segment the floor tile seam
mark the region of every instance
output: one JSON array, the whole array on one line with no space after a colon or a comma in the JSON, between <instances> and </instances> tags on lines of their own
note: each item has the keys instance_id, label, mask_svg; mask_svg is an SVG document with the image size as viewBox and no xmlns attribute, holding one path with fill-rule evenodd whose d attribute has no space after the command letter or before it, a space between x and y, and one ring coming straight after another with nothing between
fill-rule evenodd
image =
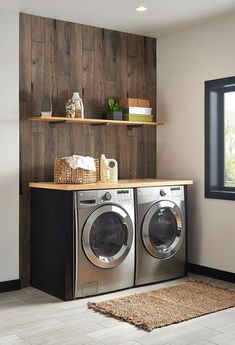
<instances>
[{"instance_id":1,"label":"floor tile seam","mask_svg":"<svg viewBox=\"0 0 235 345\"><path fill-rule=\"evenodd\" d=\"M0 334L2 330L3 331L7 332L11 330L11 329L15 327L16 328L21 327L25 325L28 329L28 325L31 324L32 324L43 321L43 320L48 322L48 318L44 318L46 319L41 320L40 318L40 320L36 320L31 322L26 321L26 322L15 325L16 324L10 325L1 329L0 330ZM51 321L56 320L53 318L54 319L50 318L49 319ZM17 331L17 330L15 330L14 332L16 335ZM58 322L61 324L62 324L62 322ZM57 319L56 321L58 321Z\"/></svg>"},{"instance_id":2,"label":"floor tile seam","mask_svg":"<svg viewBox=\"0 0 235 345\"><path fill-rule=\"evenodd\" d=\"M93 337L92 338L102 342L103 340L103 343L105 338L109 338L113 336L113 334L109 335L107 330L107 334L102 334L100 337L99 335L97 336L93 335L95 336L89 335L93 332L89 333L86 334L91 337ZM133 327L133 329L127 329L123 332L121 333L120 338L125 337L131 332L138 332L138 330L144 331L142 330L144 329L140 329L132 325ZM133 334L129 337L131 338L127 341L135 341L135 340L145 336L146 335L141 334L137 334L135 335ZM149 335L149 332L145 332L148 333ZM126 340L125 342L127 342Z\"/></svg>"},{"instance_id":3,"label":"floor tile seam","mask_svg":"<svg viewBox=\"0 0 235 345\"><path fill-rule=\"evenodd\" d=\"M89 338L83 345L87 345L86 344L88 345L93 342L94 342L94 339L89 336L86 334L81 334L81 336L85 336ZM26 340L24 336L19 337L25 342L30 345L34 345L34 343L27 339ZM105 343L101 343L103 344L105 345ZM100 340L99 342L101 342ZM42 342L41 344L43 344ZM79 345L79 343L77 344Z\"/></svg>"},{"instance_id":4,"label":"floor tile seam","mask_svg":"<svg viewBox=\"0 0 235 345\"><path fill-rule=\"evenodd\" d=\"M219 344L214 342L209 339L205 341L207 341L207 342L212 344L215 345L221 345Z\"/></svg>"},{"instance_id":5,"label":"floor tile seam","mask_svg":"<svg viewBox=\"0 0 235 345\"><path fill-rule=\"evenodd\" d=\"M197 335L198 337L198 341L200 341L204 340L210 342L209 340L210 338L209 336L208 338L202 335L199 334L201 333L196 333L194 334L193 335ZM185 340L183 339L185 339L190 335L188 334L186 335L184 335L175 341ZM172 338L170 341L166 341L168 342L164 345L172 345ZM220 335L222 333L217 334L213 335L214 336ZM191 333L190 336L192 336L192 335ZM212 329L213 331L215 330L213 329ZM213 344L212 341L211 343ZM206 327L205 328L206 330Z\"/></svg>"},{"instance_id":6,"label":"floor tile seam","mask_svg":"<svg viewBox=\"0 0 235 345\"><path fill-rule=\"evenodd\" d=\"M14 335L25 343L29 345L33 345L31 343L26 340L21 336L17 335L16 333L12 334L11 334L8 336L13 335ZM5 336L7 336L6 334ZM1 335L0 337L1 339Z\"/></svg>"},{"instance_id":7,"label":"floor tile seam","mask_svg":"<svg viewBox=\"0 0 235 345\"><path fill-rule=\"evenodd\" d=\"M224 334L224 332L220 330L216 329L211 326L203 325L203 323L202 325L203 321L202 322L201 324L200 320L199 323L199 324L204 327L214 331L218 332L218 335L223 334ZM210 315L209 313L208 315Z\"/></svg>"},{"instance_id":8,"label":"floor tile seam","mask_svg":"<svg viewBox=\"0 0 235 345\"><path fill-rule=\"evenodd\" d=\"M172 338L174 338L174 341L177 337L177 340L186 339L189 335L189 333L187 333L184 331L186 333L179 334L181 333L177 334L173 334L171 335L169 340L167 340L167 342L163 345L170 345L168 344L172 345ZM198 329L197 329L193 331L191 329L190 331L190 336L197 335L199 331ZM204 328L206 327L204 327L200 325L199 325L200 327ZM156 328L152 331L156 330L155 331L159 328ZM170 327L171 325L167 326L166 327ZM149 332L145 332L148 333L149 335ZM164 328L165 328L165 327L161 327ZM175 323L174 325L176 325ZM159 329L161 329L160 327ZM150 333L151 335L151 332Z\"/></svg>"}]
</instances>

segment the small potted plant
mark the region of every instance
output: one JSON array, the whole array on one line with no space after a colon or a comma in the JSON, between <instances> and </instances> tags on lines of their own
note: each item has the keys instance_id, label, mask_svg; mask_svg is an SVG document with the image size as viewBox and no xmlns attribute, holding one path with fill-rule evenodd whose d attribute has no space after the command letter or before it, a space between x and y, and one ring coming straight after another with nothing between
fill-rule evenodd
<instances>
[{"instance_id":1,"label":"small potted plant","mask_svg":"<svg viewBox=\"0 0 235 345\"><path fill-rule=\"evenodd\" d=\"M109 98L107 101L106 106L106 118L110 120L122 120L122 110L123 108L120 104L118 99Z\"/></svg>"}]
</instances>

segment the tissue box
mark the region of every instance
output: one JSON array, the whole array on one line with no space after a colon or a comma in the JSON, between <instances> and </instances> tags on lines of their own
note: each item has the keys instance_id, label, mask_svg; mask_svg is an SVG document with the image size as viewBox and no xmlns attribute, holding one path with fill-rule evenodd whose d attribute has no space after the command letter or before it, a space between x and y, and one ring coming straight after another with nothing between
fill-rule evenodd
<instances>
[{"instance_id":1,"label":"tissue box","mask_svg":"<svg viewBox=\"0 0 235 345\"><path fill-rule=\"evenodd\" d=\"M99 179L99 159L95 159L96 171L85 170L85 169L80 168L72 169L65 159L61 158L57 158L56 160L55 158L54 169L54 182L57 183L79 184L94 183L98 181Z\"/></svg>"}]
</instances>

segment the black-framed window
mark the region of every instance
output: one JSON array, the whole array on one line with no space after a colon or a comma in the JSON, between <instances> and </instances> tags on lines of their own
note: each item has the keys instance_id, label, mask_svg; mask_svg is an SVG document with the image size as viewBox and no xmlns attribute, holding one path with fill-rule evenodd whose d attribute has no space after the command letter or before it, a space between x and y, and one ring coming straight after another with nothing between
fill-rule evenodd
<instances>
[{"instance_id":1,"label":"black-framed window","mask_svg":"<svg viewBox=\"0 0 235 345\"><path fill-rule=\"evenodd\" d=\"M235 76L233 77L225 78L207 81L205 83L205 197L209 198L224 199L235 199Z\"/></svg>"}]
</instances>

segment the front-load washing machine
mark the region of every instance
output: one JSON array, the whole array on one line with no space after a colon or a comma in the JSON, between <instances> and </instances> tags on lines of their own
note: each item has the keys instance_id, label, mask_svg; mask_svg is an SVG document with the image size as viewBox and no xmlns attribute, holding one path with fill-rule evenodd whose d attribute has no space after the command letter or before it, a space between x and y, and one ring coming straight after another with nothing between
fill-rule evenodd
<instances>
[{"instance_id":1,"label":"front-load washing machine","mask_svg":"<svg viewBox=\"0 0 235 345\"><path fill-rule=\"evenodd\" d=\"M185 195L184 186L166 186L162 187L148 187L136 189L137 222L136 237L136 261L135 286L157 282L160 282L181 277L186 275L186 240L185 217Z\"/></svg>"},{"instance_id":2,"label":"front-load washing machine","mask_svg":"<svg viewBox=\"0 0 235 345\"><path fill-rule=\"evenodd\" d=\"M75 216L75 293L75 298L88 296L128 288L134 286L134 268L135 264L134 257L135 228L134 221L134 200L133 189L111 189L109 190L99 190L79 191L74 194Z\"/></svg>"}]
</instances>

